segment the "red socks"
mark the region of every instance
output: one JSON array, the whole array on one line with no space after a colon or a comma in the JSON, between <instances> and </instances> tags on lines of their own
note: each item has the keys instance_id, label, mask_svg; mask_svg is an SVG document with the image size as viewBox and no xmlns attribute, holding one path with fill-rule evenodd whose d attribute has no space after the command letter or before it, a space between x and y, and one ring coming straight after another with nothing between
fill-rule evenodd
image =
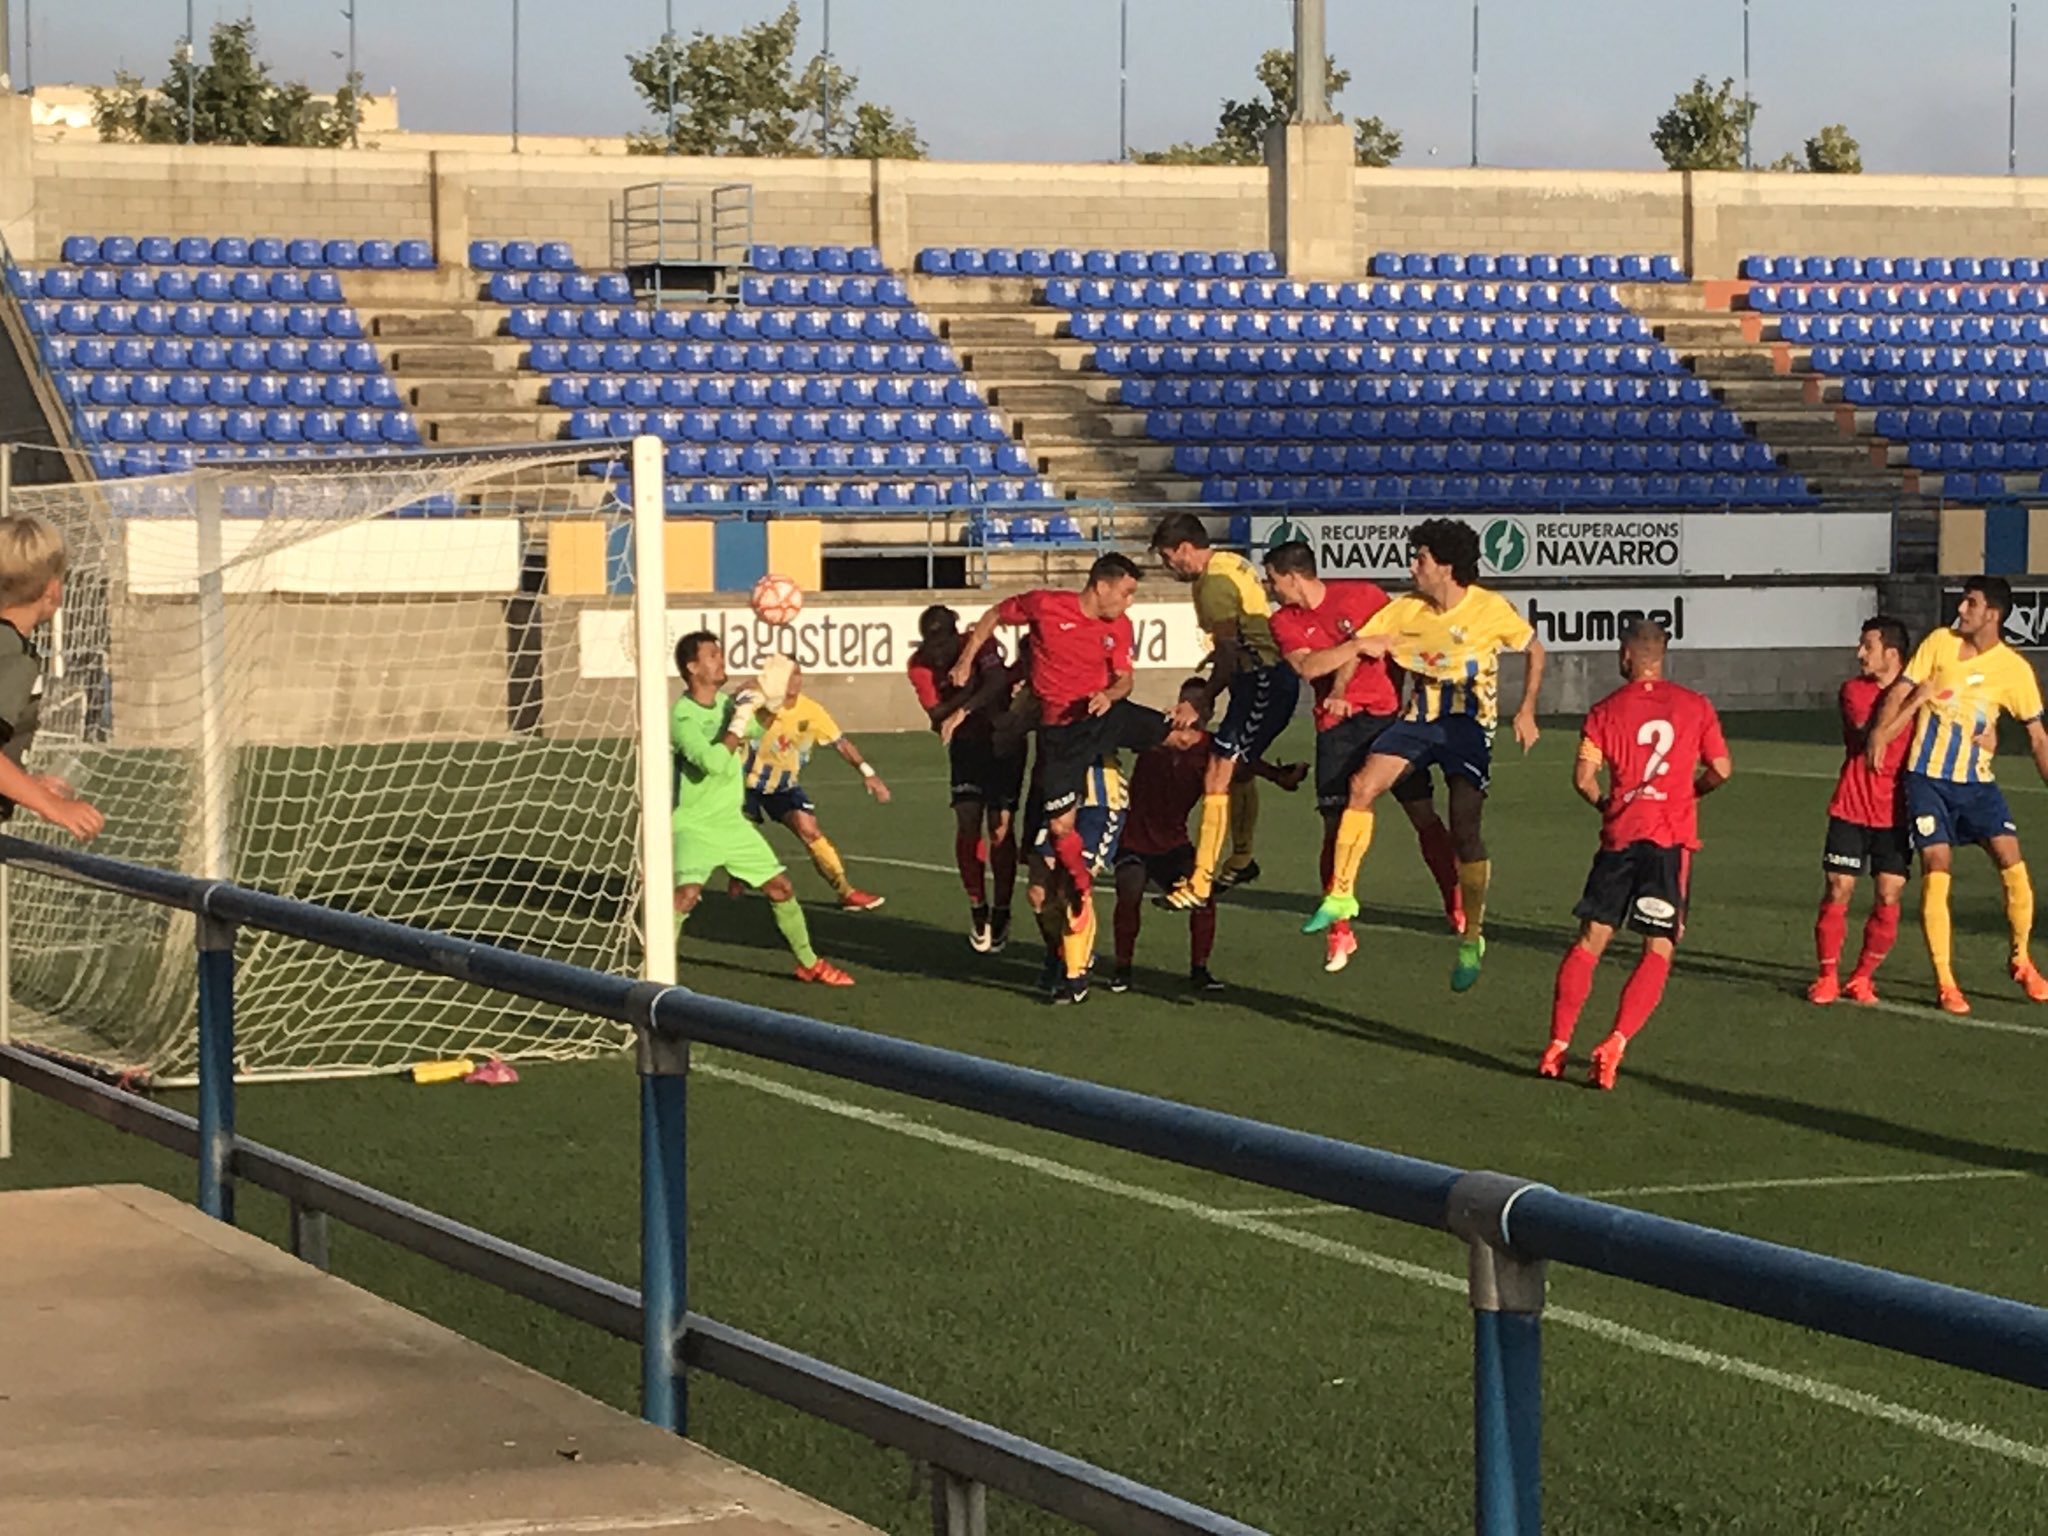
<instances>
[{"instance_id":1,"label":"red socks","mask_svg":"<svg viewBox=\"0 0 2048 1536\"><path fill-rule=\"evenodd\" d=\"M1831 975L1837 971L1846 933L1848 908L1846 903L1833 903L1824 900L1819 906L1815 930L1816 953L1820 972Z\"/></svg>"},{"instance_id":2,"label":"red socks","mask_svg":"<svg viewBox=\"0 0 2048 1536\"><path fill-rule=\"evenodd\" d=\"M1113 914L1114 951L1115 964L1120 968L1131 966L1142 917L1142 902L1127 903L1119 901Z\"/></svg>"},{"instance_id":3,"label":"red socks","mask_svg":"<svg viewBox=\"0 0 2048 1536\"><path fill-rule=\"evenodd\" d=\"M1900 904L1879 905L1871 909L1863 929L1861 949L1853 974L1867 979L1874 975L1896 941L1900 920L1901 908Z\"/></svg>"},{"instance_id":4,"label":"red socks","mask_svg":"<svg viewBox=\"0 0 2048 1536\"><path fill-rule=\"evenodd\" d=\"M1216 934L1217 914L1213 904L1206 904L1190 911L1190 967L1205 967L1211 955Z\"/></svg>"},{"instance_id":5,"label":"red socks","mask_svg":"<svg viewBox=\"0 0 2048 1536\"><path fill-rule=\"evenodd\" d=\"M1591 951L1576 943L1567 950L1558 970L1554 987L1551 1038L1556 1043L1570 1043L1579 1014L1590 992L1598 959Z\"/></svg>"},{"instance_id":6,"label":"red socks","mask_svg":"<svg viewBox=\"0 0 2048 1536\"><path fill-rule=\"evenodd\" d=\"M1418 840L1423 858L1437 884L1447 909L1459 890L1457 863L1450 833L1440 820L1418 829Z\"/></svg>"},{"instance_id":7,"label":"red socks","mask_svg":"<svg viewBox=\"0 0 2048 1536\"><path fill-rule=\"evenodd\" d=\"M956 830L955 849L956 861L965 891L973 905L982 906L986 900L981 840L977 834Z\"/></svg>"},{"instance_id":8,"label":"red socks","mask_svg":"<svg viewBox=\"0 0 2048 1536\"><path fill-rule=\"evenodd\" d=\"M1073 883L1078 900L1085 901L1092 889L1092 876L1089 869L1083 842L1078 832L1071 830L1052 839L1052 851L1060 867L1066 872Z\"/></svg>"},{"instance_id":9,"label":"red socks","mask_svg":"<svg viewBox=\"0 0 2048 1536\"><path fill-rule=\"evenodd\" d=\"M1670 957L1645 950L1624 987L1616 1017L1615 1032L1625 1039L1631 1039L1647 1022L1659 1003L1670 969Z\"/></svg>"}]
</instances>

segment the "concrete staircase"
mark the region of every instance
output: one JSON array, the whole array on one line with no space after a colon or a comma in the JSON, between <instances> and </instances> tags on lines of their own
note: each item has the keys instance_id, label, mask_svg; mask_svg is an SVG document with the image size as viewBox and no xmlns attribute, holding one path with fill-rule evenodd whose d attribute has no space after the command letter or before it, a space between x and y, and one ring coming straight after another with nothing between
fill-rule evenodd
<instances>
[{"instance_id":1,"label":"concrete staircase","mask_svg":"<svg viewBox=\"0 0 2048 1536\"><path fill-rule=\"evenodd\" d=\"M435 447L495 446L549 440L559 437L568 414L543 404L544 380L519 370L527 344L504 335L506 307L482 300L475 275L458 268L431 272L350 273L346 290L386 365L420 423L423 440Z\"/></svg>"},{"instance_id":2,"label":"concrete staircase","mask_svg":"<svg viewBox=\"0 0 2048 1536\"><path fill-rule=\"evenodd\" d=\"M1144 434L1144 412L1120 406L1118 380L1084 370L1096 344L1070 338L1064 313L1037 301L1038 283L1028 279L912 278L910 295L960 356L963 368L1005 418L1039 469L1062 494L1075 499L1120 502L1188 501L1198 495L1199 481L1172 470L1170 445L1149 441Z\"/></svg>"}]
</instances>

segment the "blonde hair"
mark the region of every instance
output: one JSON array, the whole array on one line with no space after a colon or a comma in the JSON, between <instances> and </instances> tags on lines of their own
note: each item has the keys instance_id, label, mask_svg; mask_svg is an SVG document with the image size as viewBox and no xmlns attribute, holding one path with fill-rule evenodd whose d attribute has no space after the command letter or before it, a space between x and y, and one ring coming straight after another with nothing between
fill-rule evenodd
<instances>
[{"instance_id":1,"label":"blonde hair","mask_svg":"<svg viewBox=\"0 0 2048 1536\"><path fill-rule=\"evenodd\" d=\"M15 607L40 600L52 581L66 574L67 555L63 537L51 524L35 516L0 519L0 608Z\"/></svg>"}]
</instances>

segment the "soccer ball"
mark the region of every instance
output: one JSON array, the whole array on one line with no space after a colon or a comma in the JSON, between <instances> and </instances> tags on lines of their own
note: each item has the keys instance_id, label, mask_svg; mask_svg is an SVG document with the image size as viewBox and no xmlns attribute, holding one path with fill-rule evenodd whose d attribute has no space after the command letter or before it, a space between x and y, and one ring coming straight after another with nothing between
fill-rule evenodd
<instances>
[{"instance_id":1,"label":"soccer ball","mask_svg":"<svg viewBox=\"0 0 2048 1536\"><path fill-rule=\"evenodd\" d=\"M804 600L802 589L788 577L772 573L762 577L752 589L751 604L754 614L765 623L778 627L792 623L801 612Z\"/></svg>"}]
</instances>

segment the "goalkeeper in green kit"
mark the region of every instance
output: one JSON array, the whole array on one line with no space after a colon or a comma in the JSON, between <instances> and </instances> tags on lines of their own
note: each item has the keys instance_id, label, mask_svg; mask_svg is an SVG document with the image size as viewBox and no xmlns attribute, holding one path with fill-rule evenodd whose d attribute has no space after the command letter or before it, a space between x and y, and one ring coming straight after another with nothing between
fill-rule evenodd
<instances>
[{"instance_id":1,"label":"goalkeeper in green kit","mask_svg":"<svg viewBox=\"0 0 2048 1536\"><path fill-rule=\"evenodd\" d=\"M760 831L743 817L744 771L747 743L761 734L765 721L760 694L745 691L731 698L719 691L728 679L723 649L715 634L698 630L681 638L675 657L686 688L671 712L670 729L676 776L675 807L672 819L675 861L675 900L679 944L682 925L701 897L704 884L718 867L768 896L776 923L796 960L798 980L849 987L854 978L814 953L805 918L783 866Z\"/></svg>"}]
</instances>

